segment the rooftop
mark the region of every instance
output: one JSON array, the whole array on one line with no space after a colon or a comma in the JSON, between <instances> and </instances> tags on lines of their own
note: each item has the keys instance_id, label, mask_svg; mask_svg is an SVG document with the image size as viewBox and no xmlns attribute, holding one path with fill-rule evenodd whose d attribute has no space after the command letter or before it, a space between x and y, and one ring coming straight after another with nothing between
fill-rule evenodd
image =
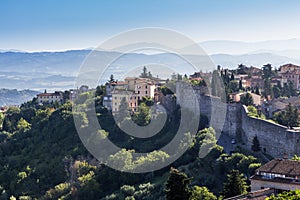
<instances>
[{"instance_id":1,"label":"rooftop","mask_svg":"<svg viewBox=\"0 0 300 200\"><path fill-rule=\"evenodd\" d=\"M51 96L61 96L60 92L56 92L54 93L45 93L37 94L38 98L40 95L40 97Z\"/></svg>"},{"instance_id":2,"label":"rooftop","mask_svg":"<svg viewBox=\"0 0 300 200\"><path fill-rule=\"evenodd\" d=\"M290 176L300 176L300 162L298 161L291 160L287 159L274 159L262 166L255 171L259 172L263 172L275 174L280 174Z\"/></svg>"},{"instance_id":3,"label":"rooftop","mask_svg":"<svg viewBox=\"0 0 300 200\"><path fill-rule=\"evenodd\" d=\"M263 189L255 191L250 192L247 194L240 195L233 197L225 199L226 200L246 200L251 199L260 200L264 200L268 197L273 193L274 193L274 189L268 188L264 188L266 189Z\"/></svg>"}]
</instances>

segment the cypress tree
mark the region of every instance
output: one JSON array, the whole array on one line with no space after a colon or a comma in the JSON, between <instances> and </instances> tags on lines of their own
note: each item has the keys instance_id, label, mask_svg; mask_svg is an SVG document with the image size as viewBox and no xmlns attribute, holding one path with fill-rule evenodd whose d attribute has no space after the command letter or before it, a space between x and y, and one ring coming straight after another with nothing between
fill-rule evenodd
<instances>
[{"instance_id":1,"label":"cypress tree","mask_svg":"<svg viewBox=\"0 0 300 200\"><path fill-rule=\"evenodd\" d=\"M256 135L253 139L251 149L253 150L251 151L257 152L261 150L260 144L258 139Z\"/></svg>"},{"instance_id":2,"label":"cypress tree","mask_svg":"<svg viewBox=\"0 0 300 200\"><path fill-rule=\"evenodd\" d=\"M239 89L242 90L243 88L242 84L242 80L240 78L239 83Z\"/></svg>"},{"instance_id":3,"label":"cypress tree","mask_svg":"<svg viewBox=\"0 0 300 200\"><path fill-rule=\"evenodd\" d=\"M240 174L238 170L233 170L227 175L227 179L224 184L223 194L225 198L227 198L239 195L244 194L247 192L247 186L244 178L243 175Z\"/></svg>"},{"instance_id":4,"label":"cypress tree","mask_svg":"<svg viewBox=\"0 0 300 200\"><path fill-rule=\"evenodd\" d=\"M166 190L165 188L166 198L168 200L188 200L190 197L190 190L189 188L190 180L186 174L176 169L172 168L171 168L169 178L166 184Z\"/></svg>"}]
</instances>

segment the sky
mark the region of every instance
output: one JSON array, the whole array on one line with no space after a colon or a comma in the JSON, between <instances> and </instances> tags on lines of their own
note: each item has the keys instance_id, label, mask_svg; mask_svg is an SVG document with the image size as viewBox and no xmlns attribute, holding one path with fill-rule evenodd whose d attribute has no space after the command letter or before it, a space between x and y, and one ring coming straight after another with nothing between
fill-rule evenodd
<instances>
[{"instance_id":1,"label":"sky","mask_svg":"<svg viewBox=\"0 0 300 200\"><path fill-rule=\"evenodd\" d=\"M213 40L233 40L251 42L258 41L300 38L300 1L296 0L208 0L129 0L50 0L46 1L34 0L19 1L15 0L0 0L0 49L4 50L45 51L60 51L70 49L80 49L96 47L109 38L121 32L137 28L150 27L160 27L174 30L186 35L197 42Z\"/></svg>"}]
</instances>

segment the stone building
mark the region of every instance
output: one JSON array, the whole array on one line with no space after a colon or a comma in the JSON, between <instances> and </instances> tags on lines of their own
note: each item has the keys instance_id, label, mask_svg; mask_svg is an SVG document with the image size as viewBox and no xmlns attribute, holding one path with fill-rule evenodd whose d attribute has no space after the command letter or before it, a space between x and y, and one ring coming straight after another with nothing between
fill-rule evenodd
<instances>
[{"instance_id":1,"label":"stone building","mask_svg":"<svg viewBox=\"0 0 300 200\"><path fill-rule=\"evenodd\" d=\"M104 97L103 98L103 106L107 108L110 112L111 111L113 110L112 105L112 91L118 90L122 90L126 91L128 89L128 85L124 82L108 82L110 83L106 83L105 88L106 86L106 92Z\"/></svg>"},{"instance_id":2,"label":"stone building","mask_svg":"<svg viewBox=\"0 0 300 200\"><path fill-rule=\"evenodd\" d=\"M282 86L289 81L291 81L292 82L294 87L298 90L300 90L300 66L295 65L291 64L287 64L280 67L279 75L282 77L282 81L281 82Z\"/></svg>"},{"instance_id":3,"label":"stone building","mask_svg":"<svg viewBox=\"0 0 300 200\"><path fill-rule=\"evenodd\" d=\"M42 104L45 103L52 103L56 102L61 103L63 100L63 92L57 91L53 92L55 93L45 93L47 92L39 94L37 96L38 103Z\"/></svg>"},{"instance_id":4,"label":"stone building","mask_svg":"<svg viewBox=\"0 0 300 200\"><path fill-rule=\"evenodd\" d=\"M300 189L300 162L292 160L286 159L274 159L257 169L254 175L250 178L251 184L251 191L261 190L262 189L269 188L274 189L275 194L285 191L289 191L293 190Z\"/></svg>"},{"instance_id":5,"label":"stone building","mask_svg":"<svg viewBox=\"0 0 300 200\"><path fill-rule=\"evenodd\" d=\"M119 90L114 90L112 94L112 112L119 112L119 108L123 102L124 97L127 103L128 101L128 109L134 112L135 110L136 112L138 108L138 104L139 96L135 95L135 93L131 91Z\"/></svg>"},{"instance_id":6,"label":"stone building","mask_svg":"<svg viewBox=\"0 0 300 200\"><path fill-rule=\"evenodd\" d=\"M124 82L108 83L106 86L106 94L104 97L103 105L113 112L118 112L123 98L125 98L128 103L128 105L129 109L133 112L138 111L139 101L143 99L143 97L154 99L155 95L155 90L159 84L159 79L141 78L131 77L127 77Z\"/></svg>"}]
</instances>

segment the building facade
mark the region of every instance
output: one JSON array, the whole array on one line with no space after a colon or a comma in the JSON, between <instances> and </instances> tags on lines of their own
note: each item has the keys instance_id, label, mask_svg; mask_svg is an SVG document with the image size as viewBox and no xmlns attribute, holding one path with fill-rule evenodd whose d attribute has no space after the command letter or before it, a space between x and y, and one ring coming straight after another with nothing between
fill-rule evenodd
<instances>
[{"instance_id":1,"label":"building facade","mask_svg":"<svg viewBox=\"0 0 300 200\"><path fill-rule=\"evenodd\" d=\"M139 103L139 101L143 99L144 97L154 99L156 90L159 84L159 79L155 80L153 80L149 78L145 78L127 77L124 82L110 83L109 82L106 86L106 94L104 98L103 105L113 112L119 112L119 109L122 103L124 103L123 99L125 98L126 102L128 103L128 107L130 111L134 112L138 111Z\"/></svg>"},{"instance_id":2,"label":"building facade","mask_svg":"<svg viewBox=\"0 0 300 200\"><path fill-rule=\"evenodd\" d=\"M47 92L39 94L37 96L38 103L42 104L45 103L53 103L55 102L62 103L63 99L63 93L59 91L57 91L53 93L45 93Z\"/></svg>"},{"instance_id":3,"label":"building facade","mask_svg":"<svg viewBox=\"0 0 300 200\"><path fill-rule=\"evenodd\" d=\"M260 189L269 188L274 189L275 194L285 191L289 191L293 190L300 189L300 162L292 160L286 159L274 159L257 169L254 175L250 178L251 184L251 191L262 190Z\"/></svg>"},{"instance_id":4,"label":"building facade","mask_svg":"<svg viewBox=\"0 0 300 200\"><path fill-rule=\"evenodd\" d=\"M295 65L291 64L287 64L280 67L280 69L279 74L282 78L281 82L282 86L290 81L292 82L295 89L300 90L300 66Z\"/></svg>"}]
</instances>

